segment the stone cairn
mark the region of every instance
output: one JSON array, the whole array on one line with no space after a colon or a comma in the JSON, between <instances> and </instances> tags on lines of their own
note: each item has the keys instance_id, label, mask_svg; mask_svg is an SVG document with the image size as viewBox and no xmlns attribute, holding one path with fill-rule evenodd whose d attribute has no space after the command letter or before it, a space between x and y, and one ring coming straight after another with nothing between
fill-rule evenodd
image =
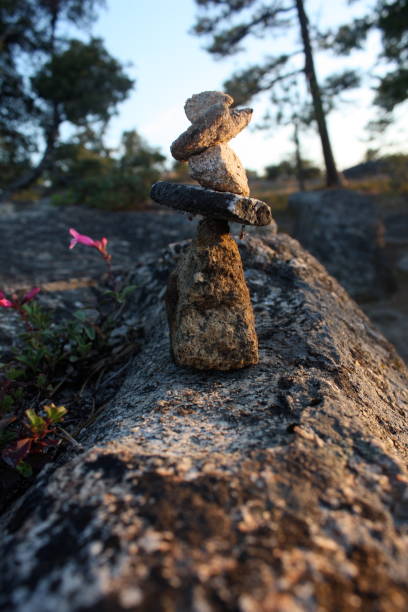
<instances>
[{"instance_id":1,"label":"stone cairn","mask_svg":"<svg viewBox=\"0 0 408 612\"><path fill-rule=\"evenodd\" d=\"M249 124L253 109L230 109L234 99L223 92L209 91L191 96L185 104L185 112L192 125L172 143L171 152L174 158L180 161L188 160L191 176L202 186L178 184L164 181L152 185L151 197L156 202L193 215L200 215L205 218L199 223L196 236L169 278L166 300L173 358L177 364L199 369L232 370L258 363L258 345L253 311L237 244L229 232L228 222L260 226L268 225L272 219L270 209L266 203L249 197L248 181L242 163L227 143Z\"/></svg>"}]
</instances>

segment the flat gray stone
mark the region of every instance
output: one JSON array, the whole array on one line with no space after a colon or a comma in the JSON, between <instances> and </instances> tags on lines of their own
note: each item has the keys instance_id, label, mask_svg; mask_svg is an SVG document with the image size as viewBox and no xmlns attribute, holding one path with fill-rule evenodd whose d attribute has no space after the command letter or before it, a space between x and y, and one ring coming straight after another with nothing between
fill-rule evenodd
<instances>
[{"instance_id":1,"label":"flat gray stone","mask_svg":"<svg viewBox=\"0 0 408 612\"><path fill-rule=\"evenodd\" d=\"M198 215L248 225L263 226L268 225L273 222L271 210L265 202L252 198L242 196L227 192L220 192L194 185L186 185L162 181L153 185L150 196L157 203L194 215Z\"/></svg>"}]
</instances>

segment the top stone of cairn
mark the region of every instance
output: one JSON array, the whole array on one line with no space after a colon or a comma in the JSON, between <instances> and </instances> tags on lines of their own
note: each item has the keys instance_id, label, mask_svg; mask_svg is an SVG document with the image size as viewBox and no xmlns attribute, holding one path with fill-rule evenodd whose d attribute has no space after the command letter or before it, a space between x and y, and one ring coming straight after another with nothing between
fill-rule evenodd
<instances>
[{"instance_id":1,"label":"top stone of cairn","mask_svg":"<svg viewBox=\"0 0 408 612\"><path fill-rule=\"evenodd\" d=\"M225 93L216 91L205 91L198 94L195 94L187 100L184 107L185 113L190 122L192 123L198 119L203 114L207 111L209 107L215 104L220 104L228 106L231 106L233 102L233 98L229 95Z\"/></svg>"}]
</instances>

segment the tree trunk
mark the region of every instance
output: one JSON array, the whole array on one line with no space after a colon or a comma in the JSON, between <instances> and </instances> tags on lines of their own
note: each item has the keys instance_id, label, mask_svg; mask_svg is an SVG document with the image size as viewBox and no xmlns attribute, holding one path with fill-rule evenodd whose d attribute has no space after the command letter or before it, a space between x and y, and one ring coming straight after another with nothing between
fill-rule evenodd
<instances>
[{"instance_id":1,"label":"tree trunk","mask_svg":"<svg viewBox=\"0 0 408 612\"><path fill-rule=\"evenodd\" d=\"M39 178L48 167L53 159L53 155L59 132L59 128L61 121L57 107L55 106L53 110L53 117L52 124L49 129L47 135L47 143L42 158L36 167L30 170L14 181L9 186L5 188L3 192L0 196L0 203L1 203L7 200L16 192L29 187Z\"/></svg>"},{"instance_id":2,"label":"tree trunk","mask_svg":"<svg viewBox=\"0 0 408 612\"><path fill-rule=\"evenodd\" d=\"M6 188L0 196L0 203L8 200L15 192L29 187L40 177L50 164L52 160L56 142L58 137L61 120L57 104L54 102L52 110L52 120L46 134L46 147L40 161L36 167L30 170L14 181ZM59 4L59 0L54 0L50 5L50 29L49 50L50 60L54 55L55 51L56 31L60 9Z\"/></svg>"},{"instance_id":3,"label":"tree trunk","mask_svg":"<svg viewBox=\"0 0 408 612\"><path fill-rule=\"evenodd\" d=\"M299 135L299 125L297 119L295 119L294 126L294 132L295 154L296 175L297 179L300 192L306 190L304 177L303 164L301 155Z\"/></svg>"},{"instance_id":4,"label":"tree trunk","mask_svg":"<svg viewBox=\"0 0 408 612\"><path fill-rule=\"evenodd\" d=\"M315 70L312 50L309 33L308 19L304 8L304 4L303 0L296 0L296 5L305 57L305 74L310 90L312 98L315 116L321 141L326 171L326 184L328 187L341 185L342 182L336 166L328 132L325 115L322 103L320 89L318 84Z\"/></svg>"}]
</instances>

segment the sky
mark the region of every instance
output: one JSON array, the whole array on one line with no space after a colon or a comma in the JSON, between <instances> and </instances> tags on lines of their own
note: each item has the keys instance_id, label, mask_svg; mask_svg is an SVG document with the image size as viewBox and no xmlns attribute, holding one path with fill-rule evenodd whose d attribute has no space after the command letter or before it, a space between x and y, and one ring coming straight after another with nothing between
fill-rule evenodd
<instances>
[{"instance_id":1,"label":"sky","mask_svg":"<svg viewBox=\"0 0 408 612\"><path fill-rule=\"evenodd\" d=\"M247 43L245 51L225 60L216 60L204 50L205 40L189 33L198 11L194 0L107 0L107 9L101 11L92 31L93 35L102 37L109 52L127 66L126 70L136 81L136 87L127 101L119 106L119 115L112 120L107 136L109 146L117 146L122 130L136 129L150 145L156 147L171 160L169 149L171 142L190 125L183 111L184 101L193 94L207 90L222 90L222 84L235 70L242 69L266 55L287 49L288 39L272 37ZM329 116L328 123L335 155L339 167L343 169L361 161L367 148L372 145L368 142L365 126L373 114L370 105L373 93L368 86L345 96L347 102ZM231 141L231 145L240 157L246 168L262 172L265 166L278 163L293 152L290 128L276 128L266 131L247 128ZM305 4L311 22L323 27L346 22L354 15L362 14L373 1L365 0L349 5L346 0L306 0ZM316 54L316 66L319 79L345 67L357 67L365 74L373 67L379 42L373 36L367 51L357 53L351 58L335 58L328 52ZM405 109L401 109L399 123L380 143L384 151L403 150L408 135L402 119ZM302 155L320 165L322 161L320 146L315 130L311 127L302 137ZM260 122L270 103L266 94L255 99L250 105L254 110L252 124Z\"/></svg>"}]
</instances>

